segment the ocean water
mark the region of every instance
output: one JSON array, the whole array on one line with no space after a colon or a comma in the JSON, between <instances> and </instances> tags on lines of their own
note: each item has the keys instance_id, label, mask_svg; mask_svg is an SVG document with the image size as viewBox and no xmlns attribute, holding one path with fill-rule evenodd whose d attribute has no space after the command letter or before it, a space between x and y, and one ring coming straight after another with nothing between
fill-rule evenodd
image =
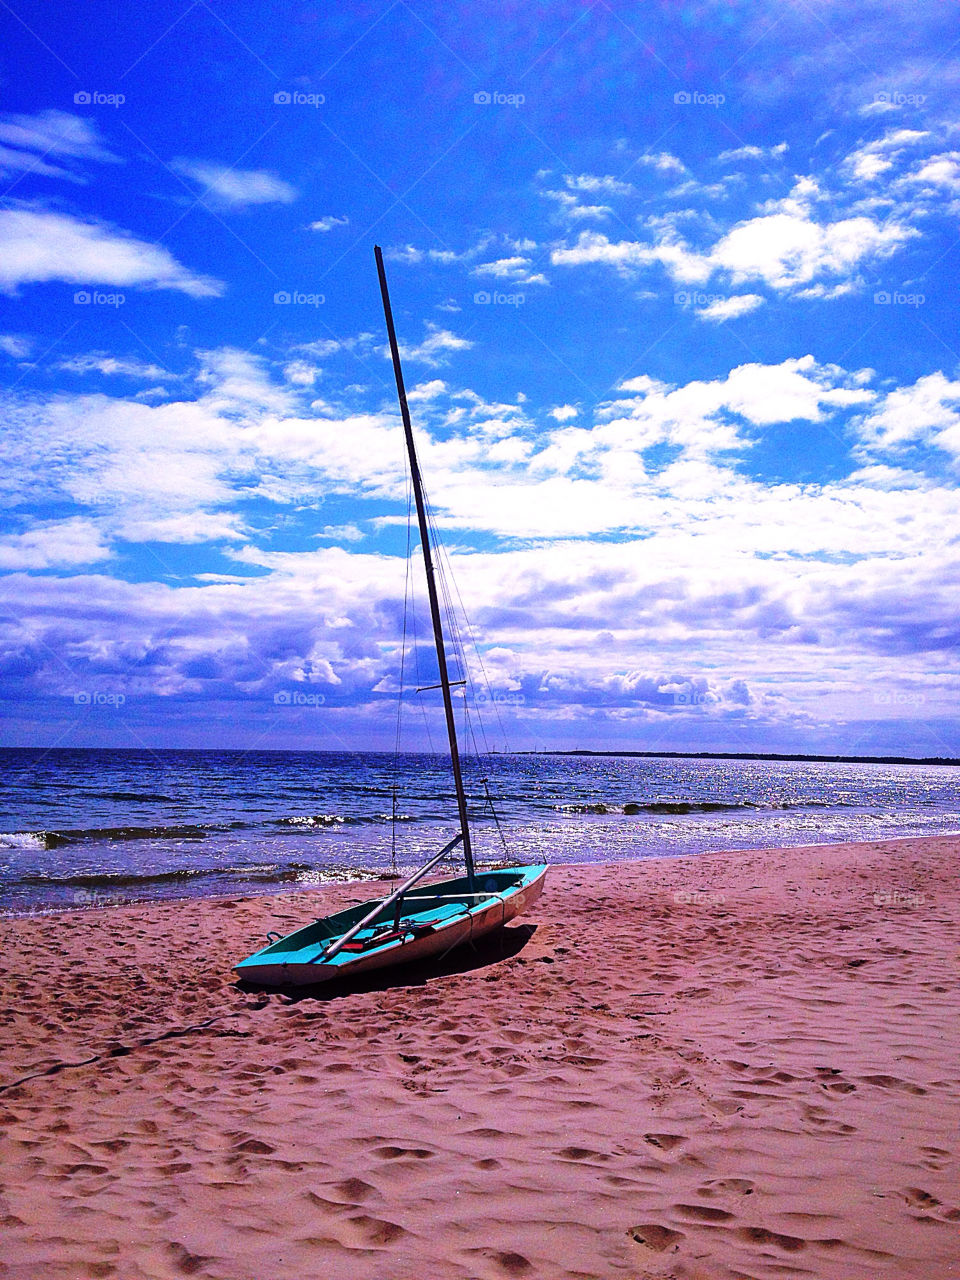
<instances>
[{"instance_id":1,"label":"ocean water","mask_svg":"<svg viewBox=\"0 0 960 1280\"><path fill-rule=\"evenodd\" d=\"M448 758L434 755L316 752L55 750L0 749L0 912L24 912L177 897L259 893L313 887L330 880L375 878L414 867L458 831ZM717 850L960 832L960 768L940 766L498 754L464 762L477 858L491 861L606 862Z\"/></svg>"}]
</instances>

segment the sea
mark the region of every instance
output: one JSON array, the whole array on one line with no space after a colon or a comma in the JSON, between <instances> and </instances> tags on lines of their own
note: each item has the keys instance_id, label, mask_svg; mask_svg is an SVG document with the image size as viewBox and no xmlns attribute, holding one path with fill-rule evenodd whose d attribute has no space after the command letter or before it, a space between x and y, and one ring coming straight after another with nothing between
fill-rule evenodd
<instances>
[{"instance_id":1,"label":"sea","mask_svg":"<svg viewBox=\"0 0 960 1280\"><path fill-rule=\"evenodd\" d=\"M18 914L152 900L307 890L332 881L380 879L412 870L456 834L458 828L449 757L425 754L204 750L8 749L0 749L0 912ZM601 863L732 849L803 845L960 832L960 768L952 766L562 755L539 753L468 757L463 761L476 857L481 862Z\"/></svg>"}]
</instances>

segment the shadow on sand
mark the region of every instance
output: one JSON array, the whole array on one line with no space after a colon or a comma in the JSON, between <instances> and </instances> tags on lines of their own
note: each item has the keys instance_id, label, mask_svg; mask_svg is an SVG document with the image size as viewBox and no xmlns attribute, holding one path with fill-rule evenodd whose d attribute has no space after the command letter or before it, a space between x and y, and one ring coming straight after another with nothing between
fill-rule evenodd
<instances>
[{"instance_id":1,"label":"shadow on sand","mask_svg":"<svg viewBox=\"0 0 960 1280\"><path fill-rule=\"evenodd\" d=\"M254 983L240 980L236 985L237 989L246 992L268 992L282 994L294 1003L304 1000L325 1001L357 994L423 986L432 979L466 973L488 967L516 955L525 947L536 931L536 924L505 927L475 943L464 943L428 961L401 964L393 969L380 970L335 982L329 981L315 986L284 989L262 987Z\"/></svg>"}]
</instances>

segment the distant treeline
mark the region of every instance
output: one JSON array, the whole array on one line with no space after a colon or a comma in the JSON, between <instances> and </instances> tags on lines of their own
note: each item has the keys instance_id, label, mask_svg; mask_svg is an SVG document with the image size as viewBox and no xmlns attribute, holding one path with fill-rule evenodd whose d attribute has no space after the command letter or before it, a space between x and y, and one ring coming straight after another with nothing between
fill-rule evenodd
<instances>
[{"instance_id":1,"label":"distant treeline","mask_svg":"<svg viewBox=\"0 0 960 1280\"><path fill-rule=\"evenodd\" d=\"M565 756L584 756L650 758L744 760L798 762L885 764L960 766L960 758L940 757L874 756L732 752L628 751L576 749L572 750L545 750L521 752L515 754L551 754Z\"/></svg>"}]
</instances>

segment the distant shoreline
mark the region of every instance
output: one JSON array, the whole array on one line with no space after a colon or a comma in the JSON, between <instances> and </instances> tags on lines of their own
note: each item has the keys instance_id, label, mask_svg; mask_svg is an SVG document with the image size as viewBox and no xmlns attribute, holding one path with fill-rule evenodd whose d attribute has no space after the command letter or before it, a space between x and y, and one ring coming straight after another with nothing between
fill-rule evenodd
<instances>
[{"instance_id":1,"label":"distant shoreline","mask_svg":"<svg viewBox=\"0 0 960 1280\"><path fill-rule=\"evenodd\" d=\"M523 755L591 756L606 757L737 760L831 763L929 765L940 766L960 766L960 758L942 757L862 756L812 754L729 752L707 752L603 750L578 749L572 750L542 750L509 753Z\"/></svg>"}]
</instances>

